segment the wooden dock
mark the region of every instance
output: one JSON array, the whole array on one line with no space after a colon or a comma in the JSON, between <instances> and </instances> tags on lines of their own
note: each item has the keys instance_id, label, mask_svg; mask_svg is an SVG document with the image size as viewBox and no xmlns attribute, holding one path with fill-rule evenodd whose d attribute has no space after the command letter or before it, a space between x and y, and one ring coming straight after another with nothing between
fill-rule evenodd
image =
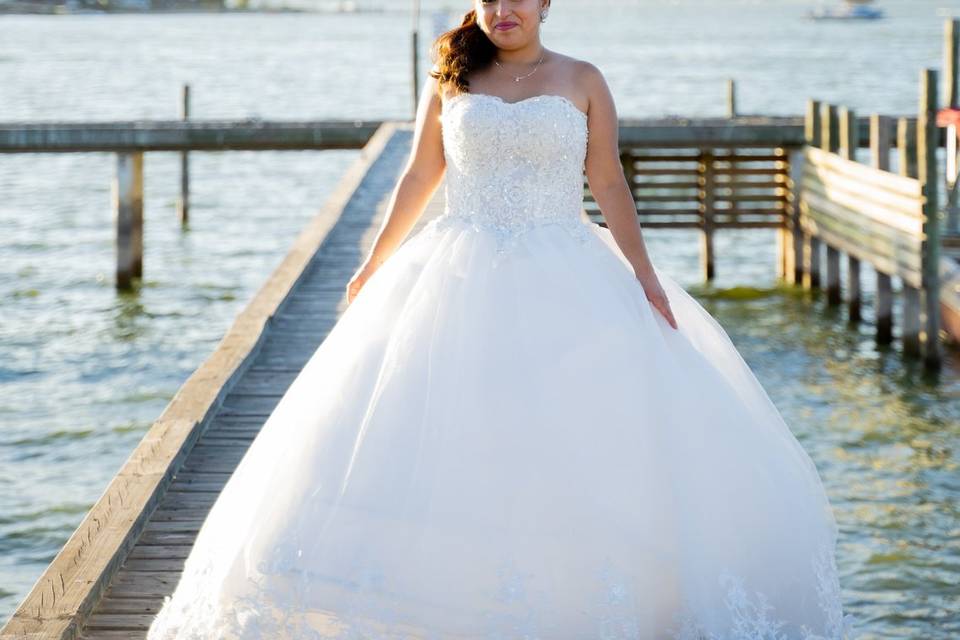
<instances>
[{"instance_id":1,"label":"wooden dock","mask_svg":"<svg viewBox=\"0 0 960 640\"><path fill-rule=\"evenodd\" d=\"M280 398L345 308L344 288L366 254L380 224L388 198L408 156L413 127L408 124L386 123L374 134L329 201L296 240L290 252L242 312L210 358L187 380L2 630L0 638L26 640L61 638L131 639L143 637L164 596L172 593L198 530L219 492ZM442 188L438 192L413 232L442 209Z\"/></svg>"}]
</instances>

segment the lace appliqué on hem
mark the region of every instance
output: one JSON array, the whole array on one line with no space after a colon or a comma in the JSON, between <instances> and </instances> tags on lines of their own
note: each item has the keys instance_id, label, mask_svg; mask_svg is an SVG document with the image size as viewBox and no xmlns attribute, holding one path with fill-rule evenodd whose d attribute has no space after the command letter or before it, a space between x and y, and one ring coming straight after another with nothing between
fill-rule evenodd
<instances>
[{"instance_id":1,"label":"lace appliqu\u00e9 on hem","mask_svg":"<svg viewBox=\"0 0 960 640\"><path fill-rule=\"evenodd\" d=\"M389 579L377 569L358 559L349 587L356 593L355 604L337 612L317 613L313 623L300 613L309 609L304 596L310 593L309 577L287 566L286 575L295 575L295 596L275 594L258 581L250 580L248 593L220 609L205 590L184 597L182 593L174 603L168 595L147 639L207 640L213 638L228 640L250 640L264 638L290 638L313 640L442 640L442 636L423 631L399 631L404 628L401 605L389 599ZM833 554L825 547L812 561L817 579L818 606L824 615L825 629L814 630L805 625L789 630L762 592L749 593L741 577L728 573L718 577L730 625L722 633L708 632L700 622L704 612L689 611L677 614L670 630L672 640L852 640L860 636L853 628L853 617L842 613L839 584ZM544 620L523 604L546 597L532 586L536 580L511 558L498 567L499 585L493 600L508 605L512 613L485 613L486 629L477 629L474 637L489 640L553 640L564 636L562 619ZM631 592L627 578L610 559L596 571L597 615L593 637L599 640L645 640L641 619L636 607L637 595ZM213 569L209 565L191 577L191 584L210 586L205 578ZM374 621L371 617L367 598L379 600ZM275 605L277 599L290 599L282 608ZM313 624L323 621L322 632Z\"/></svg>"},{"instance_id":2,"label":"lace appliqu\u00e9 on hem","mask_svg":"<svg viewBox=\"0 0 960 640\"><path fill-rule=\"evenodd\" d=\"M802 623L797 629L789 630L785 621L777 618L775 610L764 594L759 592L749 593L741 577L728 572L720 576L719 581L725 593L724 603L730 618L730 628L720 633L707 631L694 612L678 616L679 627L675 628L673 640L853 640L861 635L854 627L854 616L843 614L840 588L834 554L829 547L823 546L811 561L817 581L816 588L818 606L824 617L826 627L821 631L814 630Z\"/></svg>"}]
</instances>

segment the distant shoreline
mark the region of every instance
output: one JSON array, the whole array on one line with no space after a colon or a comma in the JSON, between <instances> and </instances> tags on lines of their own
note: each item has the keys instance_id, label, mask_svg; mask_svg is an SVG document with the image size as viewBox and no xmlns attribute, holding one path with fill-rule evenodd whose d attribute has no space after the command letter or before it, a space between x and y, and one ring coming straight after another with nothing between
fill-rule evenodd
<instances>
[{"instance_id":1,"label":"distant shoreline","mask_svg":"<svg viewBox=\"0 0 960 640\"><path fill-rule=\"evenodd\" d=\"M180 13L203 14L238 13L262 14L307 13L328 14L383 13L384 9L358 9L345 11L308 9L289 7L267 8L233 8L210 6L180 6L165 8L107 7L103 8L85 7L71 7L61 4L7 2L0 4L0 15L47 15L142 14L173 14Z\"/></svg>"}]
</instances>

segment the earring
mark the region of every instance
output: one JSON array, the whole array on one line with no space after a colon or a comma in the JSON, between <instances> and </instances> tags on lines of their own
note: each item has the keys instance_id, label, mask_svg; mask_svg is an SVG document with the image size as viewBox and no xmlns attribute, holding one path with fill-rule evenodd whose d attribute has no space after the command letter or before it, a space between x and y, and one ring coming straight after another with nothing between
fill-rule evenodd
<instances>
[{"instance_id":1,"label":"earring","mask_svg":"<svg viewBox=\"0 0 960 640\"><path fill-rule=\"evenodd\" d=\"M540 13L540 20L541 22L545 22L548 12L545 10Z\"/></svg>"}]
</instances>

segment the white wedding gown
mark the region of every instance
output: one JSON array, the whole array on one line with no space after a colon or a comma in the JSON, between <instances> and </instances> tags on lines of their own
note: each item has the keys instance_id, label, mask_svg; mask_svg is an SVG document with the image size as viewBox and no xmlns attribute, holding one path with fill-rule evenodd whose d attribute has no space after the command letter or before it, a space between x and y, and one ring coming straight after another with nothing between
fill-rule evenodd
<instances>
[{"instance_id":1,"label":"white wedding gown","mask_svg":"<svg viewBox=\"0 0 960 640\"><path fill-rule=\"evenodd\" d=\"M651 304L608 229L581 219L587 116L565 97L547 94L512 103L493 95L463 93L446 102L442 120L447 173L445 211L411 236L372 276L292 383L220 494L202 527L172 598L168 596L149 631L148 639L360 638L369 639L835 639L853 637L852 616L843 614L835 561L836 523L817 470L719 324L668 275L657 272L680 328L676 331Z\"/></svg>"}]
</instances>

